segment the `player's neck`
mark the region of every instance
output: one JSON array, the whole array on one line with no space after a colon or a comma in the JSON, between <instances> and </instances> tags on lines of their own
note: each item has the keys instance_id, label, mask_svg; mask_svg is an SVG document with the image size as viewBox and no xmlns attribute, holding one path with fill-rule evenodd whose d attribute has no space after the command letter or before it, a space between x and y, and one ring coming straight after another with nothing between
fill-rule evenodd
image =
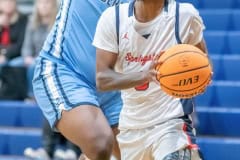
<instances>
[{"instance_id":1,"label":"player's neck","mask_svg":"<svg viewBox=\"0 0 240 160\"><path fill-rule=\"evenodd\" d=\"M160 14L164 6L164 0L136 0L135 5L135 16L138 21L143 22L147 22L152 20Z\"/></svg>"}]
</instances>

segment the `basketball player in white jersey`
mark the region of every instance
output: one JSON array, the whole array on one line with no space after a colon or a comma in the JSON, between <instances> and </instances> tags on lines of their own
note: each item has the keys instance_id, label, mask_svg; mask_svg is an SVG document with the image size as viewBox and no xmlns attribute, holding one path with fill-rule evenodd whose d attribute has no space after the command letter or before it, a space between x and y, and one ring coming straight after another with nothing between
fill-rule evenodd
<instances>
[{"instance_id":1,"label":"basketball player in white jersey","mask_svg":"<svg viewBox=\"0 0 240 160\"><path fill-rule=\"evenodd\" d=\"M113 7L108 9L104 12L99 20L93 44L97 47L97 88L103 91L116 90L122 90L122 96L124 104L121 112L119 125L120 133L118 137L121 153L122 160L198 160L202 159L199 153L199 149L195 141L195 136L190 115L193 111L193 104L192 99L184 100L172 97L164 93L156 82L156 72L154 69L156 64L155 59L161 52L174 45L181 43L185 43L197 46L206 53L206 49L203 37L204 24L198 12L191 4L183 3L179 4L173 0L137 0L126 4L120 5L120 7Z\"/></svg>"}]
</instances>

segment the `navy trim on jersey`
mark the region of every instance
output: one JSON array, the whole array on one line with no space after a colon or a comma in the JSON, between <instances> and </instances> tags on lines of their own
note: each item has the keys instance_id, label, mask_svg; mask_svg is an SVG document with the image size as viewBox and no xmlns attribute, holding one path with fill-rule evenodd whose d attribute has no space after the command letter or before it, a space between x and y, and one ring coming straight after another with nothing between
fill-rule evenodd
<instances>
[{"instance_id":1,"label":"navy trim on jersey","mask_svg":"<svg viewBox=\"0 0 240 160\"><path fill-rule=\"evenodd\" d=\"M146 34L142 35L145 39L149 39L147 38L152 34Z\"/></svg>"},{"instance_id":2,"label":"navy trim on jersey","mask_svg":"<svg viewBox=\"0 0 240 160\"><path fill-rule=\"evenodd\" d=\"M55 115L56 121L58 118L58 112L55 105L51 99L51 94L49 92L47 85L46 79L42 78L41 78L43 85L45 91L48 99L51 104L52 107L55 113ZM45 66L43 62L43 61L42 59L40 63L41 63L40 75L42 75L43 69L44 71L44 66Z\"/></svg>"},{"instance_id":3,"label":"navy trim on jersey","mask_svg":"<svg viewBox=\"0 0 240 160\"><path fill-rule=\"evenodd\" d=\"M187 135L188 135L190 139L192 144L197 144L196 140L196 136L194 135L193 130L192 122L189 117L190 116L186 115L182 117L180 117L184 122L186 125L186 130L185 131Z\"/></svg>"},{"instance_id":4,"label":"navy trim on jersey","mask_svg":"<svg viewBox=\"0 0 240 160\"><path fill-rule=\"evenodd\" d=\"M167 12L168 12L168 4L169 4L168 0L165 0L164 3L164 11Z\"/></svg>"},{"instance_id":5,"label":"navy trim on jersey","mask_svg":"<svg viewBox=\"0 0 240 160\"><path fill-rule=\"evenodd\" d=\"M134 7L135 1L136 0L132 0L134 1L131 1L129 5L128 16L129 17L133 16Z\"/></svg>"},{"instance_id":6,"label":"navy trim on jersey","mask_svg":"<svg viewBox=\"0 0 240 160\"><path fill-rule=\"evenodd\" d=\"M175 25L175 33L176 39L178 44L182 44L181 38L180 37L179 22L180 15L179 10L179 6L180 6L178 2L176 2L176 10Z\"/></svg>"},{"instance_id":7,"label":"navy trim on jersey","mask_svg":"<svg viewBox=\"0 0 240 160\"><path fill-rule=\"evenodd\" d=\"M120 24L119 10L119 5L116 5L115 8L116 22L116 28L117 42L118 46L119 44L119 24L120 26L119 22Z\"/></svg>"},{"instance_id":8,"label":"navy trim on jersey","mask_svg":"<svg viewBox=\"0 0 240 160\"><path fill-rule=\"evenodd\" d=\"M191 114L193 111L194 103L192 98L190 99L181 99L180 101L183 107L183 111L185 115Z\"/></svg>"}]
</instances>

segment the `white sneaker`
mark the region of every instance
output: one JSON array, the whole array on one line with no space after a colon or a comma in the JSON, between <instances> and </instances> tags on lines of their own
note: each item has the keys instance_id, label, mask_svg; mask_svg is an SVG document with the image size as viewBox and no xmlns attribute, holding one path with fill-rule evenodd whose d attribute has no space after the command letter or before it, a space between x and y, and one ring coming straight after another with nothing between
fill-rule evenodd
<instances>
[{"instance_id":1,"label":"white sneaker","mask_svg":"<svg viewBox=\"0 0 240 160\"><path fill-rule=\"evenodd\" d=\"M71 149L67 149L65 152L66 158L69 160L77 160L77 156L76 152Z\"/></svg>"},{"instance_id":2,"label":"white sneaker","mask_svg":"<svg viewBox=\"0 0 240 160\"><path fill-rule=\"evenodd\" d=\"M57 149L54 154L54 158L58 160L77 160L77 155L73 150L69 149L68 149L65 151L61 149Z\"/></svg>"},{"instance_id":3,"label":"white sneaker","mask_svg":"<svg viewBox=\"0 0 240 160\"><path fill-rule=\"evenodd\" d=\"M58 159L65 160L65 151L61 149L57 149L54 153L54 159L57 159L60 160Z\"/></svg>"},{"instance_id":4,"label":"white sneaker","mask_svg":"<svg viewBox=\"0 0 240 160\"><path fill-rule=\"evenodd\" d=\"M35 150L31 148L26 148L24 151L24 155L29 158L35 160L50 160L50 158L47 153L43 148L38 148L40 149Z\"/></svg>"}]
</instances>

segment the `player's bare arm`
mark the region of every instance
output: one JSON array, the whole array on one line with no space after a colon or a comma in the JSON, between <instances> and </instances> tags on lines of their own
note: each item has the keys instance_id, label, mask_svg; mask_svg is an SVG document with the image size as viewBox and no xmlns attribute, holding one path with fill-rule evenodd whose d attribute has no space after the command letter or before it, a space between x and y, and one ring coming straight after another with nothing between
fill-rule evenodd
<instances>
[{"instance_id":1,"label":"player's bare arm","mask_svg":"<svg viewBox=\"0 0 240 160\"><path fill-rule=\"evenodd\" d=\"M149 70L144 71L140 72L136 72L127 74L123 74L115 71L114 68L117 60L118 54L107 51L101 49L97 49L97 59L96 78L97 88L102 91L115 90L119 90L131 88L136 86L141 85L147 82L155 81L157 72L155 71L154 67L160 63L154 61Z\"/></svg>"},{"instance_id":2,"label":"player's bare arm","mask_svg":"<svg viewBox=\"0 0 240 160\"><path fill-rule=\"evenodd\" d=\"M204 39L201 39L203 40L196 45L195 46L202 50L204 53L208 54L208 52L206 44Z\"/></svg>"}]
</instances>

